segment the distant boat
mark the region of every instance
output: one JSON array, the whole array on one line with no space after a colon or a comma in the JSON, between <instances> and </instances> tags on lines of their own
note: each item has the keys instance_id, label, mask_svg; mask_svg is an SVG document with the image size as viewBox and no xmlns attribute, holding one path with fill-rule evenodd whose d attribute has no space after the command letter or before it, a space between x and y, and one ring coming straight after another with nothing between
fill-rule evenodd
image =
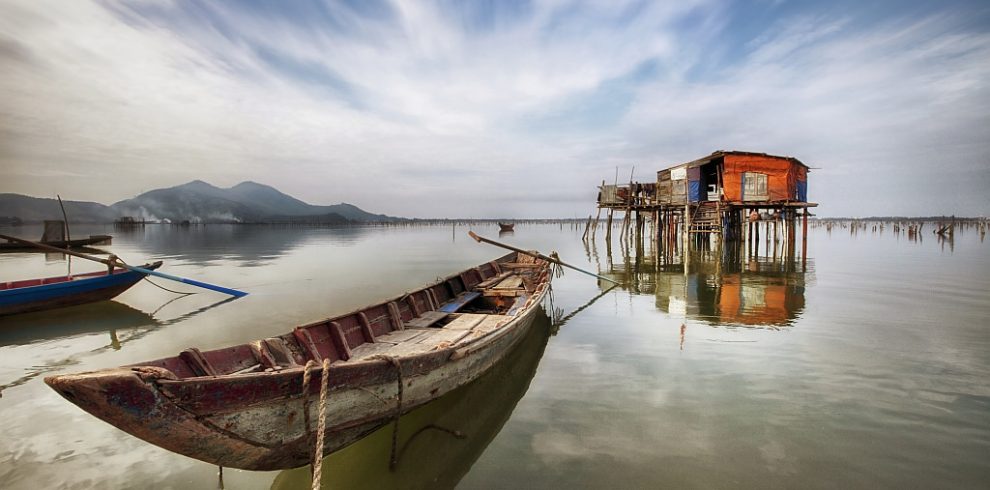
<instances>
[{"instance_id":1,"label":"distant boat","mask_svg":"<svg viewBox=\"0 0 990 490\"><path fill-rule=\"evenodd\" d=\"M8 282L0 283L0 315L7 315L52 309L111 299L140 281L146 274L120 268L111 272L105 271L92 273ZM140 266L151 271L163 265L161 261Z\"/></svg>"},{"instance_id":2,"label":"distant boat","mask_svg":"<svg viewBox=\"0 0 990 490\"><path fill-rule=\"evenodd\" d=\"M80 248L95 244L108 243L112 240L112 236L108 235L91 235L87 238L67 240L41 241L40 243L60 248ZM0 242L0 251L4 251L8 252L19 251L44 252L34 247L30 246L8 241L9 242Z\"/></svg>"},{"instance_id":3,"label":"distant boat","mask_svg":"<svg viewBox=\"0 0 990 490\"><path fill-rule=\"evenodd\" d=\"M514 227L514 223L504 223L498 222L498 226L500 227L500 231L513 231Z\"/></svg>"},{"instance_id":4,"label":"distant boat","mask_svg":"<svg viewBox=\"0 0 990 490\"><path fill-rule=\"evenodd\" d=\"M354 442L395 419L398 413L408 412L480 377L517 347L539 314L551 277L549 263L517 252L441 280L434 284L343 315L294 328L287 333L239 345L206 351L190 348L175 356L91 372L46 377L46 383L71 402L118 428L158 446L212 464L250 470L286 469L310 464L319 420L323 360L328 361L324 456Z\"/></svg>"},{"instance_id":5,"label":"distant boat","mask_svg":"<svg viewBox=\"0 0 990 490\"><path fill-rule=\"evenodd\" d=\"M67 239L65 222L60 220L46 220L44 223L44 231L40 243L51 246L61 248L78 248L100 243L109 243L113 237L109 235L91 235L87 238L73 239ZM0 251L27 251L38 252L39 250L33 246L8 240L4 242L0 242Z\"/></svg>"}]
</instances>

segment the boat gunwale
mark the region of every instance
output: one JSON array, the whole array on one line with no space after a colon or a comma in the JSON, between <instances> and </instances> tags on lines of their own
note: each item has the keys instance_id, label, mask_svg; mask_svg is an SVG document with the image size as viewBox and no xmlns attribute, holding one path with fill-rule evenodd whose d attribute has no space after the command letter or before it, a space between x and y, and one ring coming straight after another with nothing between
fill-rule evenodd
<instances>
[{"instance_id":1,"label":"boat gunwale","mask_svg":"<svg viewBox=\"0 0 990 490\"><path fill-rule=\"evenodd\" d=\"M444 284L451 280L460 278L462 274L475 269L486 264L510 262L519 255L515 252L511 252L474 267L469 267L444 277L438 277L438 281L430 283L418 289L405 291L395 296L361 306L341 314L303 323L293 327L288 331L274 334L267 338L276 338L293 334L294 330L328 324L375 308L386 307L390 303L397 303L410 296L418 294ZM251 375L274 374L270 372L251 372L242 374L228 373L213 375L192 376L178 377L173 381L231 377L236 376L237 380ZM179 353L171 356L128 364L120 367L162 366L168 361L179 358ZM333 360L331 366L352 365L365 361L365 359L359 360ZM220 346L205 352L210 352L237 347L246 344L242 343ZM276 373L291 370L296 370L301 372L304 365L280 368ZM433 354L428 352L415 355ZM384 364L388 361L380 361Z\"/></svg>"},{"instance_id":2,"label":"boat gunwale","mask_svg":"<svg viewBox=\"0 0 990 490\"><path fill-rule=\"evenodd\" d=\"M28 292L34 289L43 287L55 289L62 287L77 285L84 281L97 280L129 273L145 276L146 274L138 271L134 271L126 268L118 267L111 272L105 271L98 271L72 275L52 276L43 278L12 281L0 283L0 296L7 292ZM66 280L47 283L11 287L10 285L21 282L40 281L52 280L55 279L64 279ZM150 270L154 270L160 267L164 263L161 261L146 263L138 267Z\"/></svg>"},{"instance_id":3,"label":"boat gunwale","mask_svg":"<svg viewBox=\"0 0 990 490\"><path fill-rule=\"evenodd\" d=\"M270 371L265 371L184 377L161 377L147 380L154 382L165 396L192 413L203 414L232 413L246 408L268 404L275 400L288 400L308 396L301 388L302 373L307 369L303 364ZM496 328L475 337L464 343L453 344L434 350L395 357L402 367L402 376L408 378L424 375L452 361L456 361L482 350L515 330L521 323L526 322L545 296L552 278L547 264L540 267L547 268L544 280L539 283L523 307L513 316L501 315L511 319ZM329 364L328 390L335 391L357 389L382 383L395 382L398 374L389 360L379 357L350 360L338 360ZM274 389L267 394L226 409L215 403L206 403L183 395L222 386L253 385L258 388L258 382ZM317 366L310 366L312 377L309 395L313 395L323 371ZM142 368L150 365L137 363L122 368ZM454 274L440 282L427 286L424 290L460 275ZM516 253L511 253L497 260L515 257ZM339 318L351 315L364 310L357 309ZM370 308L389 303L385 301L365 308Z\"/></svg>"}]
</instances>

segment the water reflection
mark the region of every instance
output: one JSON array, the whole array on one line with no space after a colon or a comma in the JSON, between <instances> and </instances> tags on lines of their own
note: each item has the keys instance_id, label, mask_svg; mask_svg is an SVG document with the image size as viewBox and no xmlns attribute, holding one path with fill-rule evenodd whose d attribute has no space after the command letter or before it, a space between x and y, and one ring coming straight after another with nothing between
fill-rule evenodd
<instances>
[{"instance_id":1,"label":"water reflection","mask_svg":"<svg viewBox=\"0 0 990 490\"><path fill-rule=\"evenodd\" d=\"M201 225L185 227L155 225L117 230L115 232L131 241L141 242L143 247L156 252L156 259L177 258L195 265L203 265L222 260L234 260L247 267L264 265L311 241L330 240L337 246L353 244L370 230L364 227L337 227L333 228L263 225Z\"/></svg>"},{"instance_id":2,"label":"water reflection","mask_svg":"<svg viewBox=\"0 0 990 490\"><path fill-rule=\"evenodd\" d=\"M528 388L547 344L551 327L549 317L541 310L526 336L510 354L479 379L403 416L400 420L399 440L400 458L394 472L389 470L392 429L390 424L350 446L327 457L323 463L323 488L406 488L452 488L458 483L499 432ZM310 468L303 467L281 472L274 480L271 489L310 488Z\"/></svg>"},{"instance_id":3,"label":"water reflection","mask_svg":"<svg viewBox=\"0 0 990 490\"><path fill-rule=\"evenodd\" d=\"M113 331L156 324L152 315L115 301L104 301L96 303L12 316L4 318L0 330L0 346L23 345L37 341L103 331Z\"/></svg>"},{"instance_id":4,"label":"water reflection","mask_svg":"<svg viewBox=\"0 0 990 490\"><path fill-rule=\"evenodd\" d=\"M120 350L126 344L137 341L164 327L181 322L236 299L229 297L184 313L175 318L160 320L155 316L160 309L177 300L184 299L180 297L163 304L159 309L149 314L115 301L107 301L46 311L16 315L5 318L0 333L0 347L14 347L37 343L42 345L60 342L64 344L53 352L44 352L43 348L35 353L6 350L4 369L19 371L25 373L10 381L0 379L0 398L5 390L20 386L40 376L80 363L83 359L111 350ZM108 342L95 348L87 347L85 342L75 343L81 336L106 331Z\"/></svg>"},{"instance_id":5,"label":"water reflection","mask_svg":"<svg viewBox=\"0 0 990 490\"><path fill-rule=\"evenodd\" d=\"M693 243L687 252L676 244L655 250L641 244L636 246L634 252L625 247L621 262L615 262L609 257L606 275L622 282L623 287L634 293L655 295L657 308L674 317L707 322L712 325L765 327L774 328L791 325L805 308L805 285L814 278L813 262L793 254L793 249L773 247L763 256L744 252L743 247L731 246L723 247L711 242L704 241L699 243ZM601 289L608 287L607 283L601 282Z\"/></svg>"}]
</instances>

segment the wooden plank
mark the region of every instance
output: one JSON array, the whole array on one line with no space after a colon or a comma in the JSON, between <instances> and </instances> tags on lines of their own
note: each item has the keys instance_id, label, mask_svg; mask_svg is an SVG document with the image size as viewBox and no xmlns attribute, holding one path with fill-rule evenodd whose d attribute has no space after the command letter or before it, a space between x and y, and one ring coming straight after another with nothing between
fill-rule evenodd
<instances>
[{"instance_id":1,"label":"wooden plank","mask_svg":"<svg viewBox=\"0 0 990 490\"><path fill-rule=\"evenodd\" d=\"M385 352L385 354L394 357L405 357L432 351L435 350L436 345L432 343L405 342L397 345ZM433 332L433 330L428 330L428 332Z\"/></svg>"},{"instance_id":2,"label":"wooden plank","mask_svg":"<svg viewBox=\"0 0 990 490\"><path fill-rule=\"evenodd\" d=\"M335 321L329 323L329 333L337 349L340 358L345 361L351 357L352 353L343 331L339 323Z\"/></svg>"},{"instance_id":3,"label":"wooden plank","mask_svg":"<svg viewBox=\"0 0 990 490\"><path fill-rule=\"evenodd\" d=\"M309 332L306 328L300 327L296 327L293 331L293 335L299 343L309 355L310 359L320 362L323 358Z\"/></svg>"},{"instance_id":4,"label":"wooden plank","mask_svg":"<svg viewBox=\"0 0 990 490\"><path fill-rule=\"evenodd\" d=\"M389 342L379 342L373 343L364 343L352 350L352 360L366 359L373 356L383 354L387 354L390 349L394 348L396 344Z\"/></svg>"},{"instance_id":5,"label":"wooden plank","mask_svg":"<svg viewBox=\"0 0 990 490\"><path fill-rule=\"evenodd\" d=\"M489 316L485 314L470 314L466 313L460 315L455 319L443 327L443 330L469 330Z\"/></svg>"},{"instance_id":6,"label":"wooden plank","mask_svg":"<svg viewBox=\"0 0 990 490\"><path fill-rule=\"evenodd\" d=\"M472 328L472 336L480 336L500 328L504 324L508 322L510 318L504 315L487 315L486 318Z\"/></svg>"},{"instance_id":7,"label":"wooden plank","mask_svg":"<svg viewBox=\"0 0 990 490\"><path fill-rule=\"evenodd\" d=\"M439 311L450 313L454 313L461 309L468 303L481 296L481 292L466 292L459 295L453 300L447 303L440 308Z\"/></svg>"},{"instance_id":8,"label":"wooden plank","mask_svg":"<svg viewBox=\"0 0 990 490\"><path fill-rule=\"evenodd\" d=\"M429 311L424 313L419 317L405 322L405 328L427 328L448 316L448 313L440 311Z\"/></svg>"},{"instance_id":9,"label":"wooden plank","mask_svg":"<svg viewBox=\"0 0 990 490\"><path fill-rule=\"evenodd\" d=\"M488 279L478 284L474 288L475 290L479 290L487 288L493 285L498 283L508 277L513 273L511 271L502 273L494 277Z\"/></svg>"},{"instance_id":10,"label":"wooden plank","mask_svg":"<svg viewBox=\"0 0 990 490\"><path fill-rule=\"evenodd\" d=\"M389 342L399 344L397 343L409 342L418 337L426 334L431 330L423 329L418 329L414 330L402 330L390 332L389 334L376 337L377 342Z\"/></svg>"},{"instance_id":11,"label":"wooden plank","mask_svg":"<svg viewBox=\"0 0 990 490\"><path fill-rule=\"evenodd\" d=\"M432 347L441 346L441 344L451 345L470 333L470 330L455 330L437 329L430 332L430 335L417 339L417 343L431 346Z\"/></svg>"},{"instance_id":12,"label":"wooden plank","mask_svg":"<svg viewBox=\"0 0 990 490\"><path fill-rule=\"evenodd\" d=\"M524 295L527 293L524 289L511 289L507 290L493 289L489 289L482 292L483 295L487 297L501 296L502 297L512 297Z\"/></svg>"},{"instance_id":13,"label":"wooden plank","mask_svg":"<svg viewBox=\"0 0 990 490\"><path fill-rule=\"evenodd\" d=\"M522 277L516 276L511 276L502 281L491 289L516 289L520 287L522 283Z\"/></svg>"},{"instance_id":14,"label":"wooden plank","mask_svg":"<svg viewBox=\"0 0 990 490\"><path fill-rule=\"evenodd\" d=\"M366 341L372 343L376 341L370 322L365 313L362 311L357 313L358 318L361 328L363 334Z\"/></svg>"}]
</instances>

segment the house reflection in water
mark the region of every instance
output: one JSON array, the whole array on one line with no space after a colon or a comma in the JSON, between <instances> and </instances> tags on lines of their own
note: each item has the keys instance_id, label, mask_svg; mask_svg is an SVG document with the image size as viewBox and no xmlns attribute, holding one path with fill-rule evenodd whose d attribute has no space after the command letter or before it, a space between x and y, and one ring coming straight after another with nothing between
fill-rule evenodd
<instances>
[{"instance_id":1,"label":"house reflection in water","mask_svg":"<svg viewBox=\"0 0 990 490\"><path fill-rule=\"evenodd\" d=\"M676 318L706 322L712 325L777 328L791 325L805 307L805 286L813 277L812 263L788 255L785 249L768 257L747 256L732 248L711 250L707 243L693 245L685 267L683 254L674 249L655 253L648 251L643 255L625 257L622 263L608 264L608 276L620 280L634 293L655 295L657 308Z\"/></svg>"}]
</instances>

